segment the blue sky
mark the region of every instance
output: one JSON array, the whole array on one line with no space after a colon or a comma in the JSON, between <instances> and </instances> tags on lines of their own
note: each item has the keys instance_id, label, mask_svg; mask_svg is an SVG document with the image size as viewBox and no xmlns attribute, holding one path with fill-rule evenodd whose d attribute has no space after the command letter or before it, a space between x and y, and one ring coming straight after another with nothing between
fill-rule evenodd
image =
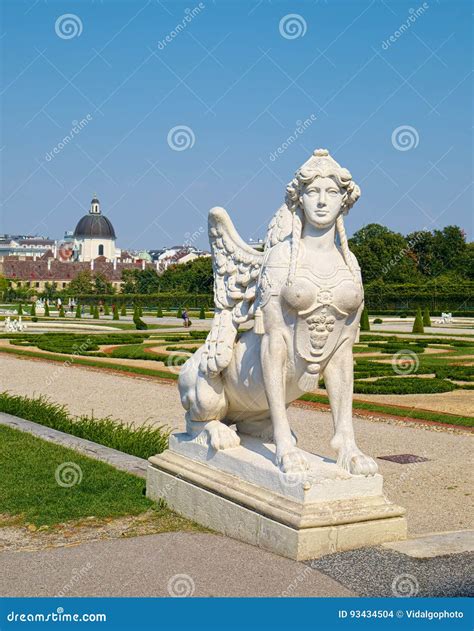
<instances>
[{"instance_id":1,"label":"blue sky","mask_svg":"<svg viewBox=\"0 0 474 631\"><path fill-rule=\"evenodd\" d=\"M230 213L243 238L263 237L266 224L283 199L286 183L316 147L327 147L339 162L350 169L363 194L345 221L350 234L369 222L379 222L401 232L460 224L472 239L470 40L471 4L467 1L379 1L283 2L126 0L82 1L7 0L3 2L2 60L2 232L45 234L59 239L87 211L92 194L98 193L104 211L115 225L119 247L141 249L190 241L201 247L207 247L206 215L210 207L222 204ZM73 122L83 120L82 128L72 133ZM59 146L68 133L71 141Z\"/></svg>"}]
</instances>

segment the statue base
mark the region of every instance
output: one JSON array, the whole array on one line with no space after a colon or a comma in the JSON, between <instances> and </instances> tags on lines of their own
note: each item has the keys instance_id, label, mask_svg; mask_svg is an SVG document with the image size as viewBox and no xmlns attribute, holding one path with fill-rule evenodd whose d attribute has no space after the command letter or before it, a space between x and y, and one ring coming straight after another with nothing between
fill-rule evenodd
<instances>
[{"instance_id":1,"label":"statue base","mask_svg":"<svg viewBox=\"0 0 474 631\"><path fill-rule=\"evenodd\" d=\"M241 436L241 443L239 447L218 451L209 446L204 433L192 439L188 434L173 434L170 438L169 450L150 458L147 475L147 496L154 500L164 499L171 509L200 524L228 536L295 560L307 560L327 554L406 538L407 528L404 509L389 502L383 493L383 480L380 474L370 477L350 475L331 460L302 451L311 468L303 474L283 474L274 464L275 445L249 436Z\"/></svg>"}]
</instances>

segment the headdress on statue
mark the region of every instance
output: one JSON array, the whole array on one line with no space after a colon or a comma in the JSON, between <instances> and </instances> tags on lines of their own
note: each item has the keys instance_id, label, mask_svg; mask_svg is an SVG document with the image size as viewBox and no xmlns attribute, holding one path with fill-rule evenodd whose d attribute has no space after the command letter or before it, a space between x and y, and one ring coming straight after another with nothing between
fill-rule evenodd
<instances>
[{"instance_id":1,"label":"headdress on statue","mask_svg":"<svg viewBox=\"0 0 474 631\"><path fill-rule=\"evenodd\" d=\"M330 155L328 149L316 149L308 160L297 170L293 179L287 186L287 203L289 208L294 212L299 204L299 200L305 186L311 182L317 177L330 177L334 178L340 188L345 190L345 194L343 202L343 214L347 214L349 210L360 197L360 188L353 182L351 174L349 170L339 165Z\"/></svg>"}]
</instances>

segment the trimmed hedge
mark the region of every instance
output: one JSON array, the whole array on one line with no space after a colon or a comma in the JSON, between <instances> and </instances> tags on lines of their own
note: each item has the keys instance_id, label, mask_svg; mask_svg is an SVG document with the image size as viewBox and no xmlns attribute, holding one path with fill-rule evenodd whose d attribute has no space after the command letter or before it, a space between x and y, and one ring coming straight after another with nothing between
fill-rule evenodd
<instances>
[{"instance_id":1,"label":"trimmed hedge","mask_svg":"<svg viewBox=\"0 0 474 631\"><path fill-rule=\"evenodd\" d=\"M459 388L459 386L443 379L435 378L405 377L385 377L371 382L357 381L354 384L354 392L360 394L428 394L448 392Z\"/></svg>"}]
</instances>

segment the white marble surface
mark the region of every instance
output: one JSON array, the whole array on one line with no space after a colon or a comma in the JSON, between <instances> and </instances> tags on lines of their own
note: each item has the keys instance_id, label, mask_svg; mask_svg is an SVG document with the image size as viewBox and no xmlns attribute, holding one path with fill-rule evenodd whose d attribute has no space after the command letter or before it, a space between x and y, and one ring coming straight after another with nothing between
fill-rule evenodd
<instances>
[{"instance_id":1,"label":"white marble surface","mask_svg":"<svg viewBox=\"0 0 474 631\"><path fill-rule=\"evenodd\" d=\"M336 461L298 449L309 465L308 469L292 474L282 473L275 465L275 445L271 443L264 443L259 439L248 436L241 437L241 444L237 447L224 450L215 450L207 442L194 439L185 433L175 433L170 436L169 450L213 468L233 475L240 479L278 494L307 504L315 502L324 502L382 495L383 477L378 474L369 477L361 475L352 475L337 465Z\"/></svg>"}]
</instances>

